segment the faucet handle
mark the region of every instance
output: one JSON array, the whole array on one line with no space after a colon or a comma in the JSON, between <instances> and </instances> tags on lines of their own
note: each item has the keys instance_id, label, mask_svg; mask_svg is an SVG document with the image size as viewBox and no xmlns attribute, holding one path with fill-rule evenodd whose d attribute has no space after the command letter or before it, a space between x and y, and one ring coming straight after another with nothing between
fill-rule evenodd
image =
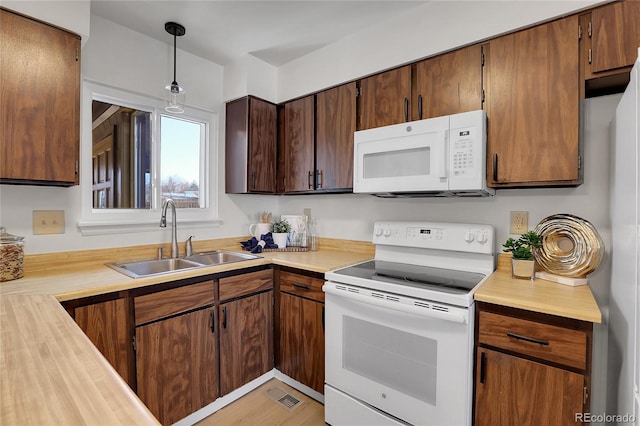
<instances>
[{"instance_id":1,"label":"faucet handle","mask_svg":"<svg viewBox=\"0 0 640 426\"><path fill-rule=\"evenodd\" d=\"M185 245L186 249L186 255L187 257L192 255L193 253L192 244L192 240L193 236L189 236L186 241Z\"/></svg>"}]
</instances>

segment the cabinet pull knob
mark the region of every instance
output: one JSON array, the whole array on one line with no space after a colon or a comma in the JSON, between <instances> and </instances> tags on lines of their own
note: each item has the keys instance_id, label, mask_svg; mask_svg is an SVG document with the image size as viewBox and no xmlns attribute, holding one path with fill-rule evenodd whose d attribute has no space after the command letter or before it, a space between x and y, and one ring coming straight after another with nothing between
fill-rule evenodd
<instances>
[{"instance_id":1,"label":"cabinet pull knob","mask_svg":"<svg viewBox=\"0 0 640 426\"><path fill-rule=\"evenodd\" d=\"M487 359L485 351L481 353L480 372L480 383L483 384L485 383L486 371L486 363Z\"/></svg>"},{"instance_id":2,"label":"cabinet pull knob","mask_svg":"<svg viewBox=\"0 0 640 426\"><path fill-rule=\"evenodd\" d=\"M509 337L519 340L521 340L542 345L548 346L549 345L549 341L523 336L514 333L508 332L505 334Z\"/></svg>"},{"instance_id":3,"label":"cabinet pull knob","mask_svg":"<svg viewBox=\"0 0 640 426\"><path fill-rule=\"evenodd\" d=\"M307 285L297 283L293 283L293 286L296 288L309 291L310 289L311 288Z\"/></svg>"},{"instance_id":4,"label":"cabinet pull knob","mask_svg":"<svg viewBox=\"0 0 640 426\"><path fill-rule=\"evenodd\" d=\"M312 171L308 171L308 187L309 189L313 189L312 175L313 175Z\"/></svg>"},{"instance_id":5,"label":"cabinet pull knob","mask_svg":"<svg viewBox=\"0 0 640 426\"><path fill-rule=\"evenodd\" d=\"M423 100L422 95L419 95L418 98L418 118L421 119L423 118Z\"/></svg>"},{"instance_id":6,"label":"cabinet pull knob","mask_svg":"<svg viewBox=\"0 0 640 426\"><path fill-rule=\"evenodd\" d=\"M252 175L252 189L255 190L256 188L256 182L257 176L256 172L253 172Z\"/></svg>"},{"instance_id":7,"label":"cabinet pull knob","mask_svg":"<svg viewBox=\"0 0 640 426\"><path fill-rule=\"evenodd\" d=\"M227 307L224 307L223 310L223 328L226 329L227 327Z\"/></svg>"},{"instance_id":8,"label":"cabinet pull knob","mask_svg":"<svg viewBox=\"0 0 640 426\"><path fill-rule=\"evenodd\" d=\"M404 98L404 118L405 122L407 122L409 121L408 112L409 106L409 102L408 98Z\"/></svg>"},{"instance_id":9,"label":"cabinet pull knob","mask_svg":"<svg viewBox=\"0 0 640 426\"><path fill-rule=\"evenodd\" d=\"M316 188L322 188L323 184L323 174L322 170L316 170Z\"/></svg>"},{"instance_id":10,"label":"cabinet pull knob","mask_svg":"<svg viewBox=\"0 0 640 426\"><path fill-rule=\"evenodd\" d=\"M215 310L212 310L210 314L211 326L211 331L213 335L215 332Z\"/></svg>"}]
</instances>

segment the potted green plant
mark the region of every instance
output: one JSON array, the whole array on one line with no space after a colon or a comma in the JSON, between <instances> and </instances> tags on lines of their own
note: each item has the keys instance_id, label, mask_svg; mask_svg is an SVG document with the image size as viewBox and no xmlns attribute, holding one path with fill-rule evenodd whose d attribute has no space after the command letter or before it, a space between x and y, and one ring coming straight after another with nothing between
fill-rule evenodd
<instances>
[{"instance_id":1,"label":"potted green plant","mask_svg":"<svg viewBox=\"0 0 640 426\"><path fill-rule=\"evenodd\" d=\"M271 226L271 231L274 242L279 248L286 248L288 234L291 230L291 224L285 220L280 219L274 222Z\"/></svg>"},{"instance_id":2,"label":"potted green plant","mask_svg":"<svg viewBox=\"0 0 640 426\"><path fill-rule=\"evenodd\" d=\"M512 253L512 276L515 278L524 278L533 279L535 272L534 250L542 246L542 236L534 231L528 231L520 236L517 240L509 237L503 245L503 251Z\"/></svg>"}]
</instances>

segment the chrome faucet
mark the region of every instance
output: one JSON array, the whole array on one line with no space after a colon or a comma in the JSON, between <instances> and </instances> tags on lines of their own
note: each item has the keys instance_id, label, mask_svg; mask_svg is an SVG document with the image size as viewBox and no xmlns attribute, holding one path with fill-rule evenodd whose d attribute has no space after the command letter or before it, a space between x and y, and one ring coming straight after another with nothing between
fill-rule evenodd
<instances>
[{"instance_id":1,"label":"chrome faucet","mask_svg":"<svg viewBox=\"0 0 640 426\"><path fill-rule=\"evenodd\" d=\"M169 198L163 203L161 218L160 223L160 227L166 227L166 218L167 208L170 204L172 215L172 223L171 246L171 258L178 258L179 253L177 239L177 228L176 211L174 201Z\"/></svg>"}]
</instances>

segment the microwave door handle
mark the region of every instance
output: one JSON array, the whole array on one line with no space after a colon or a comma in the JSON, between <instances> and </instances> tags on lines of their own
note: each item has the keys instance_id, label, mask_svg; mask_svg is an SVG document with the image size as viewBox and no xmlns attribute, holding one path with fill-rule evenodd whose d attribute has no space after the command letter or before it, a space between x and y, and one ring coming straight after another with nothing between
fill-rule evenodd
<instances>
[{"instance_id":1,"label":"microwave door handle","mask_svg":"<svg viewBox=\"0 0 640 426\"><path fill-rule=\"evenodd\" d=\"M442 153L440 158L439 171L439 178L443 179L447 179L447 172L448 152L449 130L445 130L443 133Z\"/></svg>"}]
</instances>

